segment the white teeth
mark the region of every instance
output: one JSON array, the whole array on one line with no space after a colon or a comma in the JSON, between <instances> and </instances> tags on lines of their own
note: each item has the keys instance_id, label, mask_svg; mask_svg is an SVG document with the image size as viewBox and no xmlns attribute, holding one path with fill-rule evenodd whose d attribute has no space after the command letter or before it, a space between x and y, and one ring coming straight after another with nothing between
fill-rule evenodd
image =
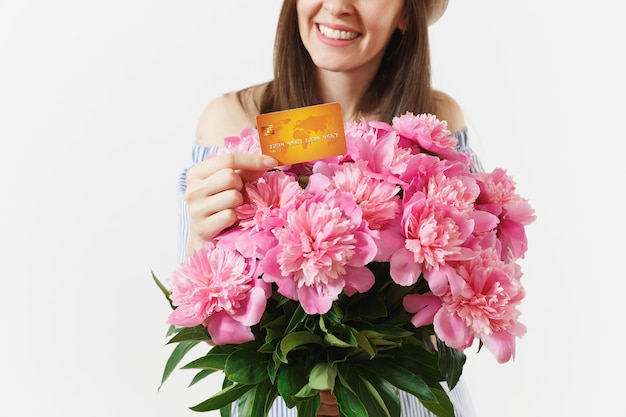
<instances>
[{"instance_id":1,"label":"white teeth","mask_svg":"<svg viewBox=\"0 0 626 417\"><path fill-rule=\"evenodd\" d=\"M326 37L337 40L351 40L356 38L359 34L355 32L342 31L330 28L322 25L318 25L320 32Z\"/></svg>"}]
</instances>

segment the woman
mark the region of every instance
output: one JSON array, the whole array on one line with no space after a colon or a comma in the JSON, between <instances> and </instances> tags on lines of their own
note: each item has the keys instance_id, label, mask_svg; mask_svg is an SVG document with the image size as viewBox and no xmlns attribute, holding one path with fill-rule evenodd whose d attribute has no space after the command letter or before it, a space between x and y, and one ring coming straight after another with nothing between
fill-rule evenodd
<instances>
[{"instance_id":1,"label":"woman","mask_svg":"<svg viewBox=\"0 0 626 417\"><path fill-rule=\"evenodd\" d=\"M448 128L459 140L459 146L467 152L463 114L455 101L445 94L431 89L428 35L428 26L442 16L448 0L285 0L280 14L276 37L273 81L217 97L207 105L200 118L193 155L195 164L181 176L179 185L181 209L181 258L236 222L235 208L243 202L241 192L244 182L259 177L263 172L276 166L277 162L268 156L236 154L218 156L205 160L206 156L223 146L223 137L238 135L244 127L254 127L256 116L261 113L330 102L340 102L345 122L362 119L391 121L394 116L410 111L414 113L431 113L448 122ZM473 416L473 408L461 381L451 395L458 416ZM433 416L408 394L401 393L403 417ZM323 393L319 416L339 416L337 406L331 393ZM269 415L277 417L296 415L295 410L288 410L279 397Z\"/></svg>"}]
</instances>

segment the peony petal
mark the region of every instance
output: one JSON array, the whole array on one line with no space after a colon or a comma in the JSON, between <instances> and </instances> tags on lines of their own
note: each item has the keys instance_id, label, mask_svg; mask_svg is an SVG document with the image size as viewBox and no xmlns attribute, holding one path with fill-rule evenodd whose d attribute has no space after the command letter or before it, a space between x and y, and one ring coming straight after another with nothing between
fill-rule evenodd
<instances>
[{"instance_id":1,"label":"peony petal","mask_svg":"<svg viewBox=\"0 0 626 417\"><path fill-rule=\"evenodd\" d=\"M257 233L249 234L241 234L235 243L236 249L243 255L250 258L263 259L269 250L276 246L277 241L273 234L268 230L264 230Z\"/></svg>"},{"instance_id":2,"label":"peony petal","mask_svg":"<svg viewBox=\"0 0 626 417\"><path fill-rule=\"evenodd\" d=\"M450 269L442 267L424 271L424 277L428 283L431 290L434 295L438 296L443 296L448 291L449 287L449 277Z\"/></svg>"},{"instance_id":3,"label":"peony petal","mask_svg":"<svg viewBox=\"0 0 626 417\"><path fill-rule=\"evenodd\" d=\"M515 338L511 333L504 331L496 332L489 335L481 335L481 340L485 345L494 355L499 363L504 363L515 357Z\"/></svg>"},{"instance_id":4,"label":"peony petal","mask_svg":"<svg viewBox=\"0 0 626 417\"><path fill-rule=\"evenodd\" d=\"M234 250L237 240L243 235L248 236L249 232L243 230L239 227L235 226L228 230L223 232L216 237L217 242L216 244L218 248L225 251L229 251Z\"/></svg>"},{"instance_id":5,"label":"peony petal","mask_svg":"<svg viewBox=\"0 0 626 417\"><path fill-rule=\"evenodd\" d=\"M299 299L297 283L292 277L286 277L288 278L278 280L277 282L278 288L277 292L282 295L290 299L298 301Z\"/></svg>"},{"instance_id":6,"label":"peony petal","mask_svg":"<svg viewBox=\"0 0 626 417\"><path fill-rule=\"evenodd\" d=\"M440 270L447 278L448 283L452 296L459 296L463 290L467 285L466 281L462 278L452 266L446 264L440 267Z\"/></svg>"},{"instance_id":7,"label":"peony petal","mask_svg":"<svg viewBox=\"0 0 626 417\"><path fill-rule=\"evenodd\" d=\"M365 265L374 260L378 252L378 248L375 241L371 236L371 234L360 232L355 232L354 235L357 241L355 248L355 252L351 259L348 261L348 265L357 267Z\"/></svg>"},{"instance_id":8,"label":"peony petal","mask_svg":"<svg viewBox=\"0 0 626 417\"><path fill-rule=\"evenodd\" d=\"M521 199L519 200L510 202L506 204L506 216L509 220L526 225L530 224L536 220L536 216L534 214L534 210L526 200Z\"/></svg>"},{"instance_id":9,"label":"peony petal","mask_svg":"<svg viewBox=\"0 0 626 417\"><path fill-rule=\"evenodd\" d=\"M307 286L301 287L298 291L299 300L303 309L306 313L311 315L318 314L324 314L328 312L332 306L332 302L338 298L338 295L341 290L340 288L333 288L328 286L318 285L316 286Z\"/></svg>"},{"instance_id":10,"label":"peony petal","mask_svg":"<svg viewBox=\"0 0 626 417\"><path fill-rule=\"evenodd\" d=\"M454 315L442 308L435 315L433 323L436 334L441 340L445 342L447 346L457 349L463 349L467 347L471 344L472 336L471 332L464 323L462 319L456 315Z\"/></svg>"},{"instance_id":11,"label":"peony petal","mask_svg":"<svg viewBox=\"0 0 626 417\"><path fill-rule=\"evenodd\" d=\"M352 296L355 292L363 293L368 291L375 283L375 277L372 271L366 267L346 267L346 273L344 277L345 284L344 291L348 296Z\"/></svg>"},{"instance_id":12,"label":"peony petal","mask_svg":"<svg viewBox=\"0 0 626 417\"><path fill-rule=\"evenodd\" d=\"M265 257L261 262L261 267L263 271L263 280L270 283L279 281L283 279L282 272L279 264L277 258L280 253L281 249L278 245L276 247L267 252Z\"/></svg>"},{"instance_id":13,"label":"peony petal","mask_svg":"<svg viewBox=\"0 0 626 417\"><path fill-rule=\"evenodd\" d=\"M412 323L416 328L433 323L434 317L441 307L441 299L433 294L411 294L404 297L403 301L403 305L406 311L410 313L416 313L411 320Z\"/></svg>"},{"instance_id":14,"label":"peony petal","mask_svg":"<svg viewBox=\"0 0 626 417\"><path fill-rule=\"evenodd\" d=\"M216 345L231 344L238 344L254 340L254 336L250 328L235 320L226 313L224 312L220 312L213 315L207 319L207 328L212 340Z\"/></svg>"},{"instance_id":15,"label":"peony petal","mask_svg":"<svg viewBox=\"0 0 626 417\"><path fill-rule=\"evenodd\" d=\"M203 322L204 317L201 315L190 306L186 304L177 307L171 312L168 318L167 322L177 327L195 327Z\"/></svg>"},{"instance_id":16,"label":"peony petal","mask_svg":"<svg viewBox=\"0 0 626 417\"><path fill-rule=\"evenodd\" d=\"M523 258L527 249L527 239L524 227L523 225L509 221L505 218L501 223L500 229L501 233L501 240L508 241L510 249L515 260L516 259Z\"/></svg>"},{"instance_id":17,"label":"peony petal","mask_svg":"<svg viewBox=\"0 0 626 417\"><path fill-rule=\"evenodd\" d=\"M380 230L380 238L376 242L378 248L378 252L374 260L378 262L389 262L393 254L404 247L405 242L405 238L402 234L402 230L398 218L388 223L384 228Z\"/></svg>"},{"instance_id":18,"label":"peony petal","mask_svg":"<svg viewBox=\"0 0 626 417\"><path fill-rule=\"evenodd\" d=\"M392 279L399 285L407 286L415 284L419 278L422 272L422 265L414 261L413 253L405 249L400 249L392 255L390 263L390 274Z\"/></svg>"},{"instance_id":19,"label":"peony petal","mask_svg":"<svg viewBox=\"0 0 626 417\"><path fill-rule=\"evenodd\" d=\"M315 195L324 195L327 191L330 183L330 179L324 175L320 173L321 174L316 174L310 175L306 190L308 194L309 193ZM315 166L317 167L317 163Z\"/></svg>"},{"instance_id":20,"label":"peony petal","mask_svg":"<svg viewBox=\"0 0 626 417\"><path fill-rule=\"evenodd\" d=\"M267 298L265 289L257 285L248 292L248 297L240 303L240 308L231 316L245 326L251 326L259 323L263 313L265 311Z\"/></svg>"},{"instance_id":21,"label":"peony petal","mask_svg":"<svg viewBox=\"0 0 626 417\"><path fill-rule=\"evenodd\" d=\"M477 210L472 213L472 217L474 221L474 233L482 233L487 232L496 228L499 222L499 218L495 215L486 211Z\"/></svg>"}]
</instances>

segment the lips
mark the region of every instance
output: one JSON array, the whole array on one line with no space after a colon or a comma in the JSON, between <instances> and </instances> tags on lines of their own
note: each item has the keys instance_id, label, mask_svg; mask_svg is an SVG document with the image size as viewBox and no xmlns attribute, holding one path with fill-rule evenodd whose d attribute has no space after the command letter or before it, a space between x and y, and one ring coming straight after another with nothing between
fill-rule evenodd
<instances>
[{"instance_id":1,"label":"lips","mask_svg":"<svg viewBox=\"0 0 626 417\"><path fill-rule=\"evenodd\" d=\"M360 33L351 31L340 30L329 27L321 24L317 24L318 29L321 34L325 37L334 40L345 40L347 41L352 40L360 36Z\"/></svg>"}]
</instances>

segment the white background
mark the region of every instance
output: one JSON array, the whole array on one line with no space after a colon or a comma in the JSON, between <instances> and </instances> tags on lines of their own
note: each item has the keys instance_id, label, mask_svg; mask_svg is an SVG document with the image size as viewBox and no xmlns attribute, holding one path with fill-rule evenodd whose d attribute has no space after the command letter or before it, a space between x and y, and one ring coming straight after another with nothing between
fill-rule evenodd
<instances>
[{"instance_id":1,"label":"white background","mask_svg":"<svg viewBox=\"0 0 626 417\"><path fill-rule=\"evenodd\" d=\"M186 409L217 390L218 377L208 386L186 389L191 373L180 371L157 393L162 369L171 348L164 345L168 305L150 278L150 269L163 279L175 265L177 246L175 180L181 169L189 163L196 122L204 105L215 95L270 79L274 28L280 1L196 1L129 0L109 2L0 0L0 286L0 415L4 417L75 416L174 416L199 415ZM517 360L500 366L488 351L469 350L466 375L479 417L626 415L622 403L625 371L624 275L624 114L625 110L624 9L623 1L535 0L452 0L445 16L431 30L435 86L454 96L464 109L474 147L488 170L501 165L517 180L518 189L536 209L538 220L528 228L529 250L523 264L527 294L521 319L530 330L519 342Z\"/></svg>"}]
</instances>

